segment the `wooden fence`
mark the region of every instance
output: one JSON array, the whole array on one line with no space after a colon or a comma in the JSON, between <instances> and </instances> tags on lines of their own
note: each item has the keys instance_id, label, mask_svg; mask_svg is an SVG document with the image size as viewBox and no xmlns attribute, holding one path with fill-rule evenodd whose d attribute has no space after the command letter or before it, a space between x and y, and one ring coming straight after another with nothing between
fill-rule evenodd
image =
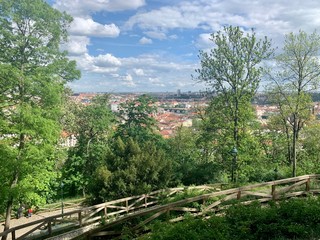
<instances>
[{"instance_id":1,"label":"wooden fence","mask_svg":"<svg viewBox=\"0 0 320 240\"><path fill-rule=\"evenodd\" d=\"M69 211L66 208L64 214L59 214L48 217L42 219L29 222L29 223L13 227L1 233L0 232L0 237L4 236L8 236L8 239L18 240L23 239L32 239L40 237L42 238L51 236L57 232L63 232L77 228L81 233L83 225L85 229L90 229L98 225L106 219L111 220L135 211L144 208L150 208L158 203L159 199L171 196L183 191L187 188L181 187L179 188L172 188L164 190L153 191L151 193L128 197L107 202L92 206ZM216 185L208 186L202 186L188 187L187 189L195 189L199 191L216 191L220 190L220 185Z\"/></svg>"},{"instance_id":2,"label":"wooden fence","mask_svg":"<svg viewBox=\"0 0 320 240\"><path fill-rule=\"evenodd\" d=\"M50 239L72 239L78 236L89 236L91 237L117 234L111 229L116 225L123 223L131 219L144 216L145 219L131 229L139 231L146 224L165 213L172 212L175 217L169 220L173 222L183 219L183 215L186 211L195 216L204 216L209 213L215 212L219 212L229 205L234 201L248 204L254 201L265 202L287 198L311 194L317 194L320 192L319 175L306 175L298 177L279 180L224 190L216 186L201 186L185 188L175 188L157 191L147 194L119 199L89 207L76 210L53 216L12 228L0 234L0 236L11 235L11 239L19 239L34 238L40 234L46 236ZM203 191L199 195L179 200L174 200L176 195L188 189L191 190ZM15 233L25 228L31 228L21 235ZM66 233L53 237L49 236L56 235L59 230ZM45 230L39 231L42 227Z\"/></svg>"}]
</instances>

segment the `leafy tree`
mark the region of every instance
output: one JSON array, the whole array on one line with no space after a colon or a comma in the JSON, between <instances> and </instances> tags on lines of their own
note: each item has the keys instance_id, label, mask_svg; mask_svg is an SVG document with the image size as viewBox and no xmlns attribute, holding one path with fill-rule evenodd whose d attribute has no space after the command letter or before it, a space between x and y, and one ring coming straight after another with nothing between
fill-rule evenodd
<instances>
[{"instance_id":1,"label":"leafy tree","mask_svg":"<svg viewBox=\"0 0 320 240\"><path fill-rule=\"evenodd\" d=\"M120 105L119 116L119 125L117 129L116 136L119 136L123 138L130 137L143 141L148 140L152 138L158 137L160 136L155 134L157 129L156 122L153 116L157 111L154 101L150 96L146 95L142 95L137 98L132 100L129 100L124 103Z\"/></svg>"},{"instance_id":2,"label":"leafy tree","mask_svg":"<svg viewBox=\"0 0 320 240\"><path fill-rule=\"evenodd\" d=\"M283 129L287 136L288 161L292 164L292 176L296 176L297 166L297 151L299 140L299 133L311 118L312 114L312 101L310 91L317 89L319 87L320 73L320 64L317 57L320 52L320 36L315 32L309 35L303 31L299 31L298 34L291 33L286 36L283 52L276 57L277 63L277 70L272 74L273 86L271 96L274 101L277 105L280 113Z\"/></svg>"},{"instance_id":3,"label":"leafy tree","mask_svg":"<svg viewBox=\"0 0 320 240\"><path fill-rule=\"evenodd\" d=\"M77 139L77 145L69 151L69 157L67 160L63 169L63 175L62 177L68 190L71 195L82 193L84 196L85 194L89 183L97 167L101 166L108 151L108 139L112 136L114 123L114 116L109 106L109 94L95 97L89 106L83 106L79 108L76 108L75 117L75 123L73 127L73 134L75 134Z\"/></svg>"},{"instance_id":4,"label":"leafy tree","mask_svg":"<svg viewBox=\"0 0 320 240\"><path fill-rule=\"evenodd\" d=\"M60 135L60 127L59 122L61 102L65 83L80 77L80 72L75 69L75 62L66 59L66 52L61 52L58 45L68 37L66 29L72 19L71 17L52 8L45 2L41 0L9 0L0 2L0 90L1 94L0 113L0 120L1 124L0 131L0 165L2 172L0 179L1 183L0 192L0 201L6 209L6 215L5 230L10 227L10 218L13 204L18 204L18 201L30 204L37 204L44 201L46 194L50 191L49 184L55 178L53 170L54 162L54 147Z\"/></svg>"},{"instance_id":5,"label":"leafy tree","mask_svg":"<svg viewBox=\"0 0 320 240\"><path fill-rule=\"evenodd\" d=\"M320 125L318 121L319 120L315 120L310 122L302 129L301 134L301 150L297 154L297 160L298 158L297 165L297 175L320 173L320 154L318 150L320 147Z\"/></svg>"},{"instance_id":6,"label":"leafy tree","mask_svg":"<svg viewBox=\"0 0 320 240\"><path fill-rule=\"evenodd\" d=\"M211 35L211 39L216 46L209 52L200 51L200 60L201 68L196 70L198 75L196 78L198 81L206 83L209 87L209 91L213 92L215 96L219 96L220 111L225 113L231 121L232 137L233 144L236 148L240 148L239 129L239 124L246 121L243 111L247 111L247 107L257 90L259 85L263 69L261 66L261 62L269 57L272 53L270 41L266 37L263 41L257 39L253 30L245 35L243 31L238 27L229 26L225 27L223 31L219 31Z\"/></svg>"},{"instance_id":7,"label":"leafy tree","mask_svg":"<svg viewBox=\"0 0 320 240\"><path fill-rule=\"evenodd\" d=\"M97 174L99 171L99 176L95 174L90 174L90 181L88 188L94 202L104 201L110 199L122 197L134 194L139 194L167 186L171 178L171 161L167 158L165 141L156 131L156 122L152 115L157 111L154 102L149 96L141 95L137 99L129 100L121 105L118 117L119 123L113 136L109 142L109 146L104 148L103 153L105 154L99 160L95 167L85 168L86 174L88 173L88 169L93 169ZM88 160L93 163L92 155ZM79 161L72 161L71 162L76 163ZM81 152L85 152L82 148Z\"/></svg>"},{"instance_id":8,"label":"leafy tree","mask_svg":"<svg viewBox=\"0 0 320 240\"><path fill-rule=\"evenodd\" d=\"M149 141L139 142L132 138L126 138L124 142L120 137L117 137L111 146L111 150L106 157L103 167L104 177L96 176L91 187L94 202L98 202L127 196L141 194L166 187L169 183L172 174L171 167L171 163L164 150L157 145L154 141ZM96 188L97 185L102 186L102 188Z\"/></svg>"},{"instance_id":9,"label":"leafy tree","mask_svg":"<svg viewBox=\"0 0 320 240\"><path fill-rule=\"evenodd\" d=\"M198 145L199 133L191 128L180 127L182 128L177 129L175 136L172 138L168 139L168 144L169 148L168 153L173 162L174 175L172 180L171 185L176 184L174 185L182 184L187 186L192 184L199 185L208 183L212 183L218 181L219 174L221 170L221 166L216 162L212 161L211 158L205 158L206 154L202 147Z\"/></svg>"}]
</instances>

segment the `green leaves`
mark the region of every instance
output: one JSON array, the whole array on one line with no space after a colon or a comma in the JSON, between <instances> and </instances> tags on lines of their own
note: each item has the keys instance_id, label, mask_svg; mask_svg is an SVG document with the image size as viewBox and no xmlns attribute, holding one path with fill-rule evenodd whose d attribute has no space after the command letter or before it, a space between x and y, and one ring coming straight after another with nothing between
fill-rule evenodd
<instances>
[{"instance_id":1,"label":"green leaves","mask_svg":"<svg viewBox=\"0 0 320 240\"><path fill-rule=\"evenodd\" d=\"M120 105L119 116L119 125L116 134L117 136L126 137L130 137L138 139L141 141L153 139L157 138L155 133L156 129L156 122L152 115L156 113L157 109L154 104L154 100L149 96L145 95L141 95L136 99L132 100L128 100L127 102Z\"/></svg>"},{"instance_id":2,"label":"green leaves","mask_svg":"<svg viewBox=\"0 0 320 240\"><path fill-rule=\"evenodd\" d=\"M271 74L272 83L270 93L271 98L278 107L280 114L277 118L282 127L282 131L286 134L288 148L287 149L287 156L288 162L292 164L292 176L296 176L297 166L297 158L299 146L299 141L300 131L309 123L312 118L312 101L310 92L318 88L320 79L320 64L318 58L320 51L320 36L315 32L309 35L303 31L300 30L298 34L291 33L286 35L285 44L283 49L283 53L279 54L276 59L278 67L276 71Z\"/></svg>"},{"instance_id":3,"label":"green leaves","mask_svg":"<svg viewBox=\"0 0 320 240\"><path fill-rule=\"evenodd\" d=\"M254 117L250 106L251 100L254 96L258 88L262 75L263 68L261 66L262 61L269 58L273 52L270 41L266 38L263 40L257 40L253 30L246 34L238 27L229 26L211 35L214 45L210 52L200 52L200 60L201 68L195 71L199 74L195 79L208 85L209 91L214 94L206 113L206 119L204 127L213 131L211 134L211 141L219 143L221 158L229 158L225 156L227 152L224 148L230 149L234 146L240 150L242 143L242 136L246 136L246 132L250 131L250 126Z\"/></svg>"},{"instance_id":4,"label":"green leaves","mask_svg":"<svg viewBox=\"0 0 320 240\"><path fill-rule=\"evenodd\" d=\"M71 22L71 17L52 8L43 0L9 0L0 2L0 94L0 144L0 167L6 179L0 187L0 192L5 192L3 201L8 204L8 209L19 200L25 204L37 204L46 200L52 182L57 174L54 170L54 164L55 148L59 138L61 129L59 122L61 115L62 96L66 82L79 78L81 73L75 68L75 63L66 59L66 53L60 51L60 42L66 39L67 33L66 27ZM9 212L5 228L9 228Z\"/></svg>"}]
</instances>

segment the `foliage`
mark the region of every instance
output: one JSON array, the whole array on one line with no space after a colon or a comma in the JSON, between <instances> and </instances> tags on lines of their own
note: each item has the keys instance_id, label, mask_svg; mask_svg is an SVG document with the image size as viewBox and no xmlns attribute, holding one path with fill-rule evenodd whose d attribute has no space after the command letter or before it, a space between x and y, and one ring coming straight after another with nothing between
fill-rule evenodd
<instances>
[{"instance_id":1,"label":"foliage","mask_svg":"<svg viewBox=\"0 0 320 240\"><path fill-rule=\"evenodd\" d=\"M96 177L97 184L98 184L104 187L96 192L92 189L93 201L96 202L113 199L145 193L150 191L164 188L168 185L172 175L171 162L166 156L164 150L160 148L152 141L144 142L138 142L131 138L127 139L125 143L119 136L112 145L110 150L105 160L105 165L106 178ZM148 148L148 152L144 150Z\"/></svg>"},{"instance_id":2,"label":"foliage","mask_svg":"<svg viewBox=\"0 0 320 240\"><path fill-rule=\"evenodd\" d=\"M217 163L205 157L205 154L200 147L199 149L198 143L199 133L191 128L180 127L180 128L176 130L176 133L174 137L168 140L168 147L169 145L168 154L173 162L174 175L170 185L174 186L182 184L187 186L193 184L200 185L202 184L216 182L218 178L220 167Z\"/></svg>"},{"instance_id":3,"label":"foliage","mask_svg":"<svg viewBox=\"0 0 320 240\"><path fill-rule=\"evenodd\" d=\"M41 0L9 0L0 2L0 83L1 102L0 107L0 120L1 124L0 131L0 165L2 172L0 178L1 184L0 193L1 211L5 206L7 218L5 228L9 228L10 214L12 205L20 202L31 205L36 205L44 201L50 190L50 183L55 181L54 163L55 153L54 149L60 134L60 126L59 122L63 91L66 83L80 77L80 73L75 67L75 62L67 60L66 53L60 51L59 44L67 39L67 28L71 21L71 17L52 8L45 2Z\"/></svg>"},{"instance_id":4,"label":"foliage","mask_svg":"<svg viewBox=\"0 0 320 240\"><path fill-rule=\"evenodd\" d=\"M165 188L170 182L172 174L172 166L171 161L166 152L168 148L166 143L156 131L156 122L152 115L156 110L153 100L149 97L145 95L141 95L136 99L128 101L120 106L119 117L119 123L117 126L115 134L109 142L109 149L105 148L105 153L101 159L104 160L95 168L103 168L104 173L102 177L95 175L89 180L95 185L90 185L90 192L92 196L92 201L97 202L133 195L145 193L157 189ZM94 186L101 186L100 190Z\"/></svg>"},{"instance_id":5,"label":"foliage","mask_svg":"<svg viewBox=\"0 0 320 240\"><path fill-rule=\"evenodd\" d=\"M77 139L77 145L69 150L69 156L64 166L62 178L65 184L65 188L70 195L76 195L81 193L85 196L88 186L92 179L92 177L96 171L103 163L108 151L108 139L112 137L114 122L114 116L108 104L109 95L103 95L94 98L89 106L82 106L75 109L75 122L72 128Z\"/></svg>"},{"instance_id":6,"label":"foliage","mask_svg":"<svg viewBox=\"0 0 320 240\"><path fill-rule=\"evenodd\" d=\"M306 126L304 128L301 132L301 145L302 147L300 151L298 151L297 157L298 161L297 165L298 167L297 171L298 175L308 174L315 173L319 173L320 171L320 155L318 150L320 147L320 128L318 120L315 120L311 122Z\"/></svg>"},{"instance_id":7,"label":"foliage","mask_svg":"<svg viewBox=\"0 0 320 240\"><path fill-rule=\"evenodd\" d=\"M279 204L272 202L267 207L261 207L260 203L256 202L249 205L244 205L240 204L234 205L227 209L225 216L212 216L208 219L198 219L190 217L183 221L175 224L163 222L156 222L151 227L151 233L140 237L139 239L219 239L232 239L236 240L249 239L314 239L320 237L320 218L318 213L320 210L320 198L311 197L306 199L292 199L279 202Z\"/></svg>"},{"instance_id":8,"label":"foliage","mask_svg":"<svg viewBox=\"0 0 320 240\"><path fill-rule=\"evenodd\" d=\"M280 112L280 122L283 128L282 131L286 133L287 141L287 156L288 160L292 165L292 176L296 176L297 166L297 150L299 147L299 134L305 125L310 121L311 117L312 101L310 91L318 89L320 81L320 64L317 57L320 51L320 36L315 32L309 35L305 32L300 30L298 34L291 33L286 35L284 48L282 53L277 56L277 67L271 77L273 82L272 88L270 92L274 103L276 103Z\"/></svg>"},{"instance_id":9,"label":"foliage","mask_svg":"<svg viewBox=\"0 0 320 240\"><path fill-rule=\"evenodd\" d=\"M257 40L254 31L245 35L243 31L238 27L225 27L223 31L219 31L211 35L211 39L216 46L209 52L200 51L200 60L201 68L196 70L198 74L196 79L207 84L210 90L214 95L213 104L210 106L214 116L219 116L220 121L217 125L219 129L227 139L218 139L218 142L230 144L227 148L231 149L233 144L238 150L241 144L240 141L240 125L247 125L250 120L246 118L248 107L252 99L258 88L263 69L260 64L263 60L268 58L272 53L269 40L265 37L265 40ZM234 172L237 162L231 164L232 181L235 181ZM215 121L215 118L209 117L209 121ZM224 124L220 125L224 121L228 126ZM212 127L215 128L215 123Z\"/></svg>"},{"instance_id":10,"label":"foliage","mask_svg":"<svg viewBox=\"0 0 320 240\"><path fill-rule=\"evenodd\" d=\"M197 219L190 217L185 220L185 221L173 224L171 223L161 223L159 222L151 226L151 235L147 234L137 239L145 240L149 239L166 240L176 239L189 240L205 240L209 239L218 240L225 240L230 239L228 235L229 231L228 227L225 223L223 219L218 217L213 217L207 220Z\"/></svg>"},{"instance_id":11,"label":"foliage","mask_svg":"<svg viewBox=\"0 0 320 240\"><path fill-rule=\"evenodd\" d=\"M156 135L155 133L157 129L155 120L153 117L157 110L156 106L154 104L154 99L147 95L140 95L137 99L129 100L124 103L120 104L119 111L119 124L116 133L116 137L120 136L121 138L125 138L129 137L137 139L140 141L157 140L153 138L157 138L159 141L159 135Z\"/></svg>"},{"instance_id":12,"label":"foliage","mask_svg":"<svg viewBox=\"0 0 320 240\"><path fill-rule=\"evenodd\" d=\"M221 178L223 172L228 173L232 172L232 166L234 157L231 153L233 142L233 118L231 112L222 109L224 108L223 98L217 96L211 100L209 105L201 115L202 123L201 130L197 142L198 147L202 149L203 159L208 162L213 162L220 168ZM263 165L264 156L263 155L263 142L260 141L260 135L258 134L260 126L256 119L253 107L252 107L250 101L240 107L239 105L238 138L238 150L235 175L236 174L237 181L245 182L251 180L257 180L255 176L260 170L256 167Z\"/></svg>"}]
</instances>

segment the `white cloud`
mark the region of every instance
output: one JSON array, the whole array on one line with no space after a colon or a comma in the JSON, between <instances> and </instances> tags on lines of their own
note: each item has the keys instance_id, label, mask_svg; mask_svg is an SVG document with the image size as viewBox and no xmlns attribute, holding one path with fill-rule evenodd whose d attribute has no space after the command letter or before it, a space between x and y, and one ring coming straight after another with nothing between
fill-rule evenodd
<instances>
[{"instance_id":1,"label":"white cloud","mask_svg":"<svg viewBox=\"0 0 320 240\"><path fill-rule=\"evenodd\" d=\"M105 54L103 55L98 55L98 56L94 58L93 63L96 65L94 66L103 67L115 66L119 66L121 65L121 61L117 58L113 56L110 54Z\"/></svg>"},{"instance_id":2,"label":"white cloud","mask_svg":"<svg viewBox=\"0 0 320 240\"><path fill-rule=\"evenodd\" d=\"M144 45L145 44L152 44L153 41L151 41L153 40L145 37L142 37L139 41L139 43Z\"/></svg>"},{"instance_id":3,"label":"white cloud","mask_svg":"<svg viewBox=\"0 0 320 240\"><path fill-rule=\"evenodd\" d=\"M197 1L179 1L178 3L144 12L139 12L128 20L124 26L128 29L132 29L135 27L142 29L146 35L152 38L165 39L168 31L179 29L196 29L203 30L207 32L214 32L226 25L234 25L257 29L259 37L266 35L279 43L282 38L284 33L288 33L300 29L310 32L319 27L320 21L319 19L320 9L318 1L306 0L302 5L300 0L292 0L289 5L286 0L255 1L247 0L213 1L199 0Z\"/></svg>"},{"instance_id":4,"label":"white cloud","mask_svg":"<svg viewBox=\"0 0 320 240\"><path fill-rule=\"evenodd\" d=\"M167 38L166 34L164 32L160 31L147 31L143 33L150 37L156 39L163 40Z\"/></svg>"},{"instance_id":5,"label":"white cloud","mask_svg":"<svg viewBox=\"0 0 320 240\"><path fill-rule=\"evenodd\" d=\"M145 74L143 70L144 69L138 68L140 69L134 68L133 71L137 76L144 76Z\"/></svg>"},{"instance_id":6,"label":"white cloud","mask_svg":"<svg viewBox=\"0 0 320 240\"><path fill-rule=\"evenodd\" d=\"M124 80L129 82L133 81L133 79L131 75L129 74L128 74L124 76L123 79Z\"/></svg>"},{"instance_id":7,"label":"white cloud","mask_svg":"<svg viewBox=\"0 0 320 240\"><path fill-rule=\"evenodd\" d=\"M88 52L87 46L90 44L90 40L88 37L84 36L70 36L68 42L62 45L62 49L65 50L67 50L70 55L80 55L84 54Z\"/></svg>"},{"instance_id":8,"label":"white cloud","mask_svg":"<svg viewBox=\"0 0 320 240\"><path fill-rule=\"evenodd\" d=\"M91 56L86 53L80 56L74 56L71 58L77 61L77 65L79 69L86 72L99 73L114 73L118 71L120 66L121 66L121 61L117 58L113 56L110 54L98 55L97 57Z\"/></svg>"},{"instance_id":9,"label":"white cloud","mask_svg":"<svg viewBox=\"0 0 320 240\"><path fill-rule=\"evenodd\" d=\"M174 34L172 35L170 35L169 38L174 40L177 39L178 39L178 35Z\"/></svg>"},{"instance_id":10,"label":"white cloud","mask_svg":"<svg viewBox=\"0 0 320 240\"><path fill-rule=\"evenodd\" d=\"M129 74L124 75L126 76L122 76L122 80L125 81L121 84L126 86L129 87L133 87L137 85L133 82L133 79L131 75Z\"/></svg>"},{"instance_id":11,"label":"white cloud","mask_svg":"<svg viewBox=\"0 0 320 240\"><path fill-rule=\"evenodd\" d=\"M65 11L73 16L87 16L91 14L96 12L103 11L111 12L118 11L131 10L136 9L145 5L145 0L132 0L128 1L110 0L71 0L73 1L67 0L56 0L53 6L61 11Z\"/></svg>"},{"instance_id":12,"label":"white cloud","mask_svg":"<svg viewBox=\"0 0 320 240\"><path fill-rule=\"evenodd\" d=\"M195 44L197 48L202 49L210 49L212 48L214 43L210 40L211 36L211 34L209 33L203 33L205 34L200 34Z\"/></svg>"},{"instance_id":13,"label":"white cloud","mask_svg":"<svg viewBox=\"0 0 320 240\"><path fill-rule=\"evenodd\" d=\"M75 17L70 27L70 33L74 35L96 36L99 37L116 37L120 34L120 29L114 24L105 25L95 22L90 18L83 18Z\"/></svg>"},{"instance_id":14,"label":"white cloud","mask_svg":"<svg viewBox=\"0 0 320 240\"><path fill-rule=\"evenodd\" d=\"M191 86L195 82L191 79L191 75L196 67L194 64L187 64L180 61L178 62L168 61L168 57L154 54L147 54L134 57L122 58L118 58L110 54L99 55L95 57L86 53L85 55L73 57L78 62L78 66L83 72L81 80L77 81L76 84L72 84L72 86L75 91L79 91L80 85L78 84L82 83L84 88L89 90L96 89L95 91L147 91L158 91L161 89L166 92L169 88L174 91L178 88L173 84L176 82L183 82L186 88ZM179 85L180 90L184 88ZM134 79L138 77L138 81ZM97 86L104 86L100 88Z\"/></svg>"}]
</instances>

